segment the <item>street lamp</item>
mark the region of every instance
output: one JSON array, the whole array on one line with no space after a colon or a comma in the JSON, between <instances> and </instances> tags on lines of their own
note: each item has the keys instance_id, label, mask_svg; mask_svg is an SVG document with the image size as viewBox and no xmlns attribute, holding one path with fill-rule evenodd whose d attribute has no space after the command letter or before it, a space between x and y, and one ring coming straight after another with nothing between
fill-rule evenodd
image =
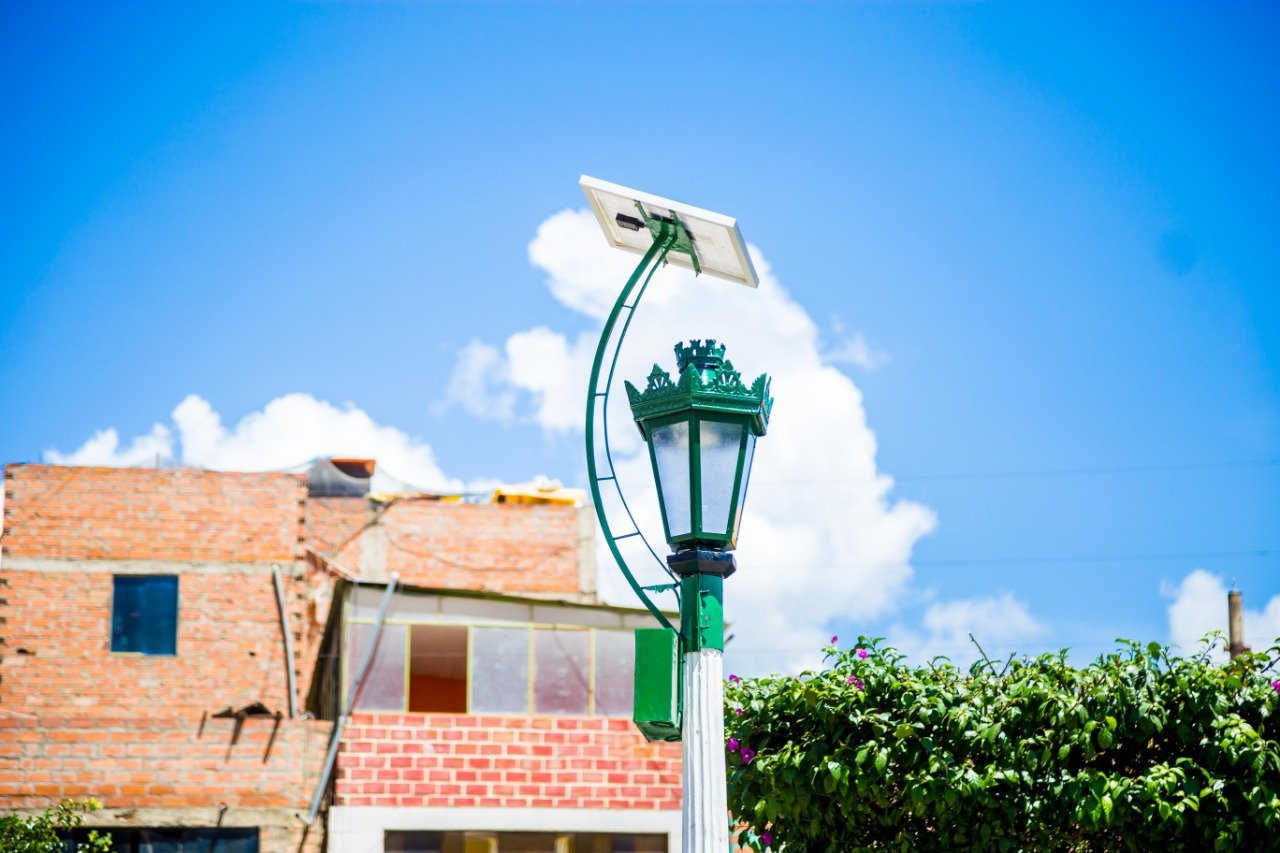
<instances>
[{"instance_id":1,"label":"street lamp","mask_svg":"<svg viewBox=\"0 0 1280 853\"><path fill-rule=\"evenodd\" d=\"M745 501L756 439L765 433L772 404L768 377L762 374L748 387L724 355L725 347L710 339L675 345L677 381L655 363L643 392L627 381L626 389L634 419L646 441L657 487L666 538L674 552L665 561L681 582L681 640L684 699L683 713L684 838L686 851L725 850L728 844L723 712L723 580L736 570L733 556Z\"/></svg>"},{"instance_id":2,"label":"street lamp","mask_svg":"<svg viewBox=\"0 0 1280 853\"><path fill-rule=\"evenodd\" d=\"M735 219L584 176L579 180L609 244L643 256L606 319L593 362L586 406L586 442L589 483L602 534L625 579L663 629L637 629L635 721L648 739L682 741L682 842L684 852L724 851L729 847L723 707L723 580L736 570L732 550L736 544L756 440L765 433L772 404L767 376L761 375L748 388L714 340L676 344L677 378L655 365L643 391L626 382L632 414L646 442L658 490L665 536L673 552L663 562L645 539L623 495L609 449L607 406L621 345L638 304L658 268L668 262L754 288L759 285ZM619 549L618 542L636 536L676 583L641 587ZM676 628L646 592L680 590L680 626ZM602 494L602 486L612 490L623 513L614 519L629 528L615 534Z\"/></svg>"}]
</instances>

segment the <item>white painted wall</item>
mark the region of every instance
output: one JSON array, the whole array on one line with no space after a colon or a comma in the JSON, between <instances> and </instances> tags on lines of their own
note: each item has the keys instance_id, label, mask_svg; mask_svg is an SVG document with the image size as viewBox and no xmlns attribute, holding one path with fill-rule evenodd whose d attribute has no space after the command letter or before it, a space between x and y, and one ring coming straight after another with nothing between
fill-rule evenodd
<instances>
[{"instance_id":1,"label":"white painted wall","mask_svg":"<svg viewBox=\"0 0 1280 853\"><path fill-rule=\"evenodd\" d=\"M491 831L661 833L666 834L670 853L681 850L681 813L677 811L590 809L507 808L442 808L374 806L338 806L330 808L328 818L328 850L332 853L384 853L383 838L386 830L487 830Z\"/></svg>"}]
</instances>

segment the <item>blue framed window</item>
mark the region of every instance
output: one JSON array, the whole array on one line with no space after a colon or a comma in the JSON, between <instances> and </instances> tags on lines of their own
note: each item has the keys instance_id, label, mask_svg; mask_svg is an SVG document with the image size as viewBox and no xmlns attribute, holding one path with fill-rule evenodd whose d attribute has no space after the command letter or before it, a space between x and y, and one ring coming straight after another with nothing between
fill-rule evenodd
<instances>
[{"instance_id":1,"label":"blue framed window","mask_svg":"<svg viewBox=\"0 0 1280 853\"><path fill-rule=\"evenodd\" d=\"M178 577L170 575L126 575L114 577L112 616L111 651L138 653L150 655L176 655L178 596Z\"/></svg>"}]
</instances>

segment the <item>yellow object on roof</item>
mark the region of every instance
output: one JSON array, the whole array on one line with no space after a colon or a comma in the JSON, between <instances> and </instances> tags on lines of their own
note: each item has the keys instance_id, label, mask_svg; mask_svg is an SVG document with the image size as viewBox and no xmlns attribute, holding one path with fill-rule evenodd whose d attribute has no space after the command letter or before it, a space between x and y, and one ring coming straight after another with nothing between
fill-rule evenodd
<instances>
[{"instance_id":1,"label":"yellow object on roof","mask_svg":"<svg viewBox=\"0 0 1280 853\"><path fill-rule=\"evenodd\" d=\"M586 502L585 490L562 488L558 482L545 485L501 486L495 489L493 496L493 503L536 504L548 504L580 506Z\"/></svg>"}]
</instances>

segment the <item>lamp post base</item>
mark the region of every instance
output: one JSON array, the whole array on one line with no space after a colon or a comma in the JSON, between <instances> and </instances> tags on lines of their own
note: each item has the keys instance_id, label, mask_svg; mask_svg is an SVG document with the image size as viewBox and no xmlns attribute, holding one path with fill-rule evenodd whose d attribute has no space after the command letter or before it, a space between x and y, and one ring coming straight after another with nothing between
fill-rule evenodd
<instances>
[{"instance_id":1,"label":"lamp post base","mask_svg":"<svg viewBox=\"0 0 1280 853\"><path fill-rule=\"evenodd\" d=\"M684 702L682 748L683 767L682 840L684 853L719 853L728 849L728 821L723 699L723 653L720 649L704 648L684 654Z\"/></svg>"}]
</instances>

